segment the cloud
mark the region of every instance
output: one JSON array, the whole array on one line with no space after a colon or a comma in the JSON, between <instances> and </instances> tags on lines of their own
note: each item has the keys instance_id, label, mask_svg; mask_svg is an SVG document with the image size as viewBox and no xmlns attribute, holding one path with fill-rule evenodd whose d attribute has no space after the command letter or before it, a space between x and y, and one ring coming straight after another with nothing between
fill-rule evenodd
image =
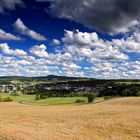
<instances>
[{"instance_id":1,"label":"cloud","mask_svg":"<svg viewBox=\"0 0 140 140\"><path fill-rule=\"evenodd\" d=\"M65 33L63 38L62 39L63 42L69 44L76 44L80 45L84 46L82 45L87 46L85 45L90 46L94 43L95 43L95 41L99 40L97 33L93 32L95 33L80 32L79 30L71 31L65 30Z\"/></svg>"},{"instance_id":2,"label":"cloud","mask_svg":"<svg viewBox=\"0 0 140 140\"><path fill-rule=\"evenodd\" d=\"M44 58L49 56L47 52L46 51L46 47L43 43L42 45L37 46L39 45L32 46L34 47L30 48L30 53L34 55L34 56L43 57L44 57Z\"/></svg>"},{"instance_id":3,"label":"cloud","mask_svg":"<svg viewBox=\"0 0 140 140\"><path fill-rule=\"evenodd\" d=\"M16 6L22 6L23 8L24 4L22 0L0 0L0 13L4 13L6 9L7 10L15 10Z\"/></svg>"},{"instance_id":4,"label":"cloud","mask_svg":"<svg viewBox=\"0 0 140 140\"><path fill-rule=\"evenodd\" d=\"M32 62L24 60L19 60L18 59L17 64L22 65L31 65L32 63Z\"/></svg>"},{"instance_id":5,"label":"cloud","mask_svg":"<svg viewBox=\"0 0 140 140\"><path fill-rule=\"evenodd\" d=\"M7 43L1 43L0 45L0 49L4 54L16 56L20 57L28 55L27 54L25 51L18 49L13 50L9 48L9 47Z\"/></svg>"},{"instance_id":6,"label":"cloud","mask_svg":"<svg viewBox=\"0 0 140 140\"><path fill-rule=\"evenodd\" d=\"M68 63L64 62L62 63L63 69L64 70L76 70L82 68L74 63Z\"/></svg>"},{"instance_id":7,"label":"cloud","mask_svg":"<svg viewBox=\"0 0 140 140\"><path fill-rule=\"evenodd\" d=\"M21 38L10 33L6 33L4 30L0 29L0 40L13 40L17 41L22 40Z\"/></svg>"},{"instance_id":8,"label":"cloud","mask_svg":"<svg viewBox=\"0 0 140 140\"><path fill-rule=\"evenodd\" d=\"M125 38L119 39L113 39L111 43L110 41L111 44L120 48L122 50L130 53L134 52L132 53L140 53L140 46L139 48L140 44L140 32L139 31L135 31L137 32L134 32L131 36L124 39Z\"/></svg>"},{"instance_id":9,"label":"cloud","mask_svg":"<svg viewBox=\"0 0 140 140\"><path fill-rule=\"evenodd\" d=\"M20 18L18 18L14 24L14 28L21 34L26 35L32 38L33 39L40 41L45 41L46 39L44 36L30 29L25 25L24 24Z\"/></svg>"},{"instance_id":10,"label":"cloud","mask_svg":"<svg viewBox=\"0 0 140 140\"><path fill-rule=\"evenodd\" d=\"M93 56L98 59L109 60L107 61L111 60L112 61L117 60L124 61L122 60L127 60L130 58L125 54L124 54L117 48L110 46L106 49L104 49L96 48L93 52ZM92 57L91 58L92 60Z\"/></svg>"},{"instance_id":11,"label":"cloud","mask_svg":"<svg viewBox=\"0 0 140 140\"><path fill-rule=\"evenodd\" d=\"M95 75L96 78L101 78L105 77L103 78L116 79L135 79L140 78L140 66L139 68L140 63L138 61L130 62L126 62L118 63L116 62L112 63L105 61L101 61L99 62L94 64L92 68L91 66L91 73Z\"/></svg>"},{"instance_id":12,"label":"cloud","mask_svg":"<svg viewBox=\"0 0 140 140\"><path fill-rule=\"evenodd\" d=\"M53 45L60 45L60 41L56 39L53 39L52 42Z\"/></svg>"},{"instance_id":13,"label":"cloud","mask_svg":"<svg viewBox=\"0 0 140 140\"><path fill-rule=\"evenodd\" d=\"M112 72L113 71L113 67L111 63L106 63L108 62L104 63L98 63L93 66L95 67L92 67L93 72Z\"/></svg>"},{"instance_id":14,"label":"cloud","mask_svg":"<svg viewBox=\"0 0 140 140\"><path fill-rule=\"evenodd\" d=\"M128 36L126 36L121 39L104 40L99 37L97 33L82 32L78 30L72 31L65 30L64 36L60 39L62 46L61 51L51 51L51 53L48 52L46 45L42 44L33 46L25 52L24 50L14 49L10 48L7 43L0 43L0 69L1 75L11 75L34 76L45 76L49 74L53 74L70 76L85 77L103 78L116 79L136 79L140 78L140 64L139 60L140 53L139 49L140 39L140 35L139 31L137 31ZM56 50L60 48L52 48ZM130 54L133 52L134 56ZM138 45L132 45L133 43ZM136 56L138 58L133 58ZM50 45L52 44L47 44Z\"/></svg>"},{"instance_id":15,"label":"cloud","mask_svg":"<svg viewBox=\"0 0 140 140\"><path fill-rule=\"evenodd\" d=\"M111 61L118 60L120 61L127 60L130 58L127 55L120 51L119 47L115 46L113 46L113 43L108 41L103 41L105 40L100 39L96 33L93 33L81 32L77 30L76 32L74 31L69 31L65 30L65 34L62 40L65 44L65 51L66 51L74 55L86 57L88 58L89 62L93 62L100 59L105 60Z\"/></svg>"},{"instance_id":16,"label":"cloud","mask_svg":"<svg viewBox=\"0 0 140 140\"><path fill-rule=\"evenodd\" d=\"M65 75L70 76L74 77L72 76L79 77L85 77L86 74L82 71L80 72L76 71L72 71L68 70L69 71L65 71L64 74Z\"/></svg>"},{"instance_id":17,"label":"cloud","mask_svg":"<svg viewBox=\"0 0 140 140\"><path fill-rule=\"evenodd\" d=\"M99 30L99 31L108 33L112 34L123 33L128 32L132 30L138 25L139 25L140 13L140 7L139 9L140 1L138 0L75 0L36 0L41 2L48 1L51 3L50 10L51 8L51 14L59 18L63 18L71 20L84 25L90 28Z\"/></svg>"}]
</instances>

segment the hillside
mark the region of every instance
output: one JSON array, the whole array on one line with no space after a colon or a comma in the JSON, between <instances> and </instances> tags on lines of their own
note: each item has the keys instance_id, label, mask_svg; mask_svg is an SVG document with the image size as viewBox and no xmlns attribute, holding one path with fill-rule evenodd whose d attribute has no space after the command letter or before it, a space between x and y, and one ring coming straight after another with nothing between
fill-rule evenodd
<instances>
[{"instance_id":1,"label":"hillside","mask_svg":"<svg viewBox=\"0 0 140 140\"><path fill-rule=\"evenodd\" d=\"M103 103L84 105L78 106L80 105L51 106L47 107L43 106L34 106L15 103L0 103L0 139L5 140L17 140L21 139L26 140L56 140L54 139L61 140L92 140L140 140L140 134L139 132L140 128L140 105L138 102L140 101L140 97L134 98L121 98L111 100Z\"/></svg>"},{"instance_id":2,"label":"hillside","mask_svg":"<svg viewBox=\"0 0 140 140\"><path fill-rule=\"evenodd\" d=\"M140 82L140 80L132 79L131 80L125 79L100 79L84 77L73 77L63 76L51 75L47 75L49 76L37 77L32 77L16 76L6 76L0 77L0 84L12 84L10 83L15 84L45 84L43 83L50 84L55 84L60 83L60 84L64 82L68 82L68 84L76 86L75 85L83 86L84 85L91 85L93 86L102 84L105 85L103 84L114 83L116 85L121 85L123 84L128 85L129 82L129 85L135 84L139 84Z\"/></svg>"},{"instance_id":3,"label":"hillside","mask_svg":"<svg viewBox=\"0 0 140 140\"><path fill-rule=\"evenodd\" d=\"M36 83L40 82L38 83L51 82L57 82L72 81L79 81L84 80L88 80L91 78L81 77L71 77L63 76L51 75L47 75L49 76L39 77L31 77L15 76L10 76L0 77L0 83L4 84L7 83L11 83L11 81L14 83Z\"/></svg>"},{"instance_id":4,"label":"hillside","mask_svg":"<svg viewBox=\"0 0 140 140\"><path fill-rule=\"evenodd\" d=\"M106 101L105 104L108 105L106 104L111 105L121 105L125 106L123 105L128 106L140 106L140 97L126 97L122 98L117 98L113 100ZM103 102L103 104L104 104L104 103Z\"/></svg>"}]
</instances>

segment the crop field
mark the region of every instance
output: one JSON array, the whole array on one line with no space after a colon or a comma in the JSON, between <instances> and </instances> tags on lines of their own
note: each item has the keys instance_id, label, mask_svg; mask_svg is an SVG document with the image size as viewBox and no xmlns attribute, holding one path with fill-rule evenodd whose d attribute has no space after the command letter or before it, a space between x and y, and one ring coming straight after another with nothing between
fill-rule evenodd
<instances>
[{"instance_id":1,"label":"crop field","mask_svg":"<svg viewBox=\"0 0 140 140\"><path fill-rule=\"evenodd\" d=\"M100 103L96 104L74 105L67 105L59 106L61 105L53 106L37 106L21 104L13 102L7 103L0 103L0 140L139 140L140 138L140 97L130 97L128 98L122 98L114 99Z\"/></svg>"}]
</instances>

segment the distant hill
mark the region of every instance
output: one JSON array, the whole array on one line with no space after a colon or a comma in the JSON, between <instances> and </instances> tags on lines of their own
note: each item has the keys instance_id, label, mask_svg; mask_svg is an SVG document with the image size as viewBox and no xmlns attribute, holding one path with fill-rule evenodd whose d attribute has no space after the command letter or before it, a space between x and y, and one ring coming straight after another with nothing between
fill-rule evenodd
<instances>
[{"instance_id":1,"label":"distant hill","mask_svg":"<svg viewBox=\"0 0 140 140\"><path fill-rule=\"evenodd\" d=\"M53 79L59 80L63 80L61 81L65 80L63 81L67 80L65 81L70 80L86 80L90 78L82 77L75 77L61 76L53 75L49 75L45 77L39 77L41 78L45 78L49 80L55 80Z\"/></svg>"},{"instance_id":2,"label":"distant hill","mask_svg":"<svg viewBox=\"0 0 140 140\"><path fill-rule=\"evenodd\" d=\"M50 83L67 82L71 82L71 84L77 84L81 85L81 84L86 82L87 85L91 84L91 83L96 85L98 83L109 83L107 82L111 83L109 82L118 83L125 83L123 84L134 83L139 82L140 84L140 80L136 79L128 79L130 80L126 79L99 79L83 77L71 77L65 76L51 75L47 75L49 76L33 77L16 76L6 76L0 77L0 84L8 84L12 83L13 84L35 84L46 83Z\"/></svg>"},{"instance_id":3,"label":"distant hill","mask_svg":"<svg viewBox=\"0 0 140 140\"><path fill-rule=\"evenodd\" d=\"M62 76L52 75L47 75L49 76L37 77L31 77L15 76L6 76L0 77L0 84L11 83L16 83L14 84L23 83L33 83L37 84L36 83L55 82L70 81L79 81L84 80L88 80L91 78L73 77Z\"/></svg>"},{"instance_id":4,"label":"distant hill","mask_svg":"<svg viewBox=\"0 0 140 140\"><path fill-rule=\"evenodd\" d=\"M16 79L14 80L19 79L27 79L28 80L32 79L36 79L39 80L37 79L42 80L40 79L45 80L43 79L50 80L56 79L59 80L71 80L84 79L89 79L91 78L81 77L75 77L61 76L53 75L50 75L46 76L34 77L30 77L16 76L6 76L0 77L0 81L2 79Z\"/></svg>"}]
</instances>

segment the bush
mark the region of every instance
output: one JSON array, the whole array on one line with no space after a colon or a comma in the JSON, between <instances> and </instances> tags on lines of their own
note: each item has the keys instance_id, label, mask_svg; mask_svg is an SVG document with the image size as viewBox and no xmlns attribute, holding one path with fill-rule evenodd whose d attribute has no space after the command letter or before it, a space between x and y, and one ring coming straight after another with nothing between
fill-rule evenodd
<instances>
[{"instance_id":1,"label":"bush","mask_svg":"<svg viewBox=\"0 0 140 140\"><path fill-rule=\"evenodd\" d=\"M5 99L4 97L4 102L12 102L13 101L10 97L6 97Z\"/></svg>"},{"instance_id":2,"label":"bush","mask_svg":"<svg viewBox=\"0 0 140 140\"><path fill-rule=\"evenodd\" d=\"M122 95L125 96L132 96L132 91L130 89L126 89L122 91Z\"/></svg>"},{"instance_id":3,"label":"bush","mask_svg":"<svg viewBox=\"0 0 140 140\"><path fill-rule=\"evenodd\" d=\"M47 99L49 97L47 95L41 94L42 95L37 94L35 98L35 100Z\"/></svg>"},{"instance_id":4,"label":"bush","mask_svg":"<svg viewBox=\"0 0 140 140\"><path fill-rule=\"evenodd\" d=\"M0 97L0 102L12 102L13 101L10 97L6 97L4 98Z\"/></svg>"},{"instance_id":5,"label":"bush","mask_svg":"<svg viewBox=\"0 0 140 140\"><path fill-rule=\"evenodd\" d=\"M47 99L49 97L47 95L41 94L40 97L40 99Z\"/></svg>"},{"instance_id":6,"label":"bush","mask_svg":"<svg viewBox=\"0 0 140 140\"><path fill-rule=\"evenodd\" d=\"M9 95L13 96L19 96L19 94L15 93L13 93Z\"/></svg>"},{"instance_id":7,"label":"bush","mask_svg":"<svg viewBox=\"0 0 140 140\"><path fill-rule=\"evenodd\" d=\"M136 94L136 96L140 96L140 92L139 90Z\"/></svg>"},{"instance_id":8,"label":"bush","mask_svg":"<svg viewBox=\"0 0 140 140\"><path fill-rule=\"evenodd\" d=\"M90 103L94 101L96 97L96 94L87 94L88 99L88 103Z\"/></svg>"},{"instance_id":9,"label":"bush","mask_svg":"<svg viewBox=\"0 0 140 140\"><path fill-rule=\"evenodd\" d=\"M74 102L77 103L82 103L86 101L84 100L78 99Z\"/></svg>"},{"instance_id":10,"label":"bush","mask_svg":"<svg viewBox=\"0 0 140 140\"><path fill-rule=\"evenodd\" d=\"M40 95L38 93L35 98L35 100L39 100L40 99Z\"/></svg>"},{"instance_id":11,"label":"bush","mask_svg":"<svg viewBox=\"0 0 140 140\"><path fill-rule=\"evenodd\" d=\"M107 100L113 98L112 96L105 96L104 99Z\"/></svg>"}]
</instances>

